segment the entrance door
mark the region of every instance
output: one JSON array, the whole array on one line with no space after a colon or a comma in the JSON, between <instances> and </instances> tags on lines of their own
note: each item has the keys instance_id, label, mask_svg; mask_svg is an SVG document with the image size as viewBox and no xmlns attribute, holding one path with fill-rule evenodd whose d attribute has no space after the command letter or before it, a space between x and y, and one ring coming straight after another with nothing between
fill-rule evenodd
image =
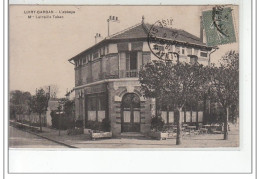
<instances>
[{"instance_id":1,"label":"entrance door","mask_svg":"<svg viewBox=\"0 0 260 179\"><path fill-rule=\"evenodd\" d=\"M140 132L140 100L139 96L133 93L128 93L123 96L121 109L121 131L124 132Z\"/></svg>"}]
</instances>

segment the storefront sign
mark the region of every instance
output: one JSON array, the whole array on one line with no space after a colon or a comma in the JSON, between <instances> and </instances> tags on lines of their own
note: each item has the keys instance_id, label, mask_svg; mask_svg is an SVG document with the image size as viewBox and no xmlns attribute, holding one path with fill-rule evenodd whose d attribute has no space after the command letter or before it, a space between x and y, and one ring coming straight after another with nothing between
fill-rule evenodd
<instances>
[{"instance_id":1,"label":"storefront sign","mask_svg":"<svg viewBox=\"0 0 260 179\"><path fill-rule=\"evenodd\" d=\"M106 92L106 84L99 84L97 85L89 87L86 87L85 90L85 94L90 94L97 93Z\"/></svg>"}]
</instances>

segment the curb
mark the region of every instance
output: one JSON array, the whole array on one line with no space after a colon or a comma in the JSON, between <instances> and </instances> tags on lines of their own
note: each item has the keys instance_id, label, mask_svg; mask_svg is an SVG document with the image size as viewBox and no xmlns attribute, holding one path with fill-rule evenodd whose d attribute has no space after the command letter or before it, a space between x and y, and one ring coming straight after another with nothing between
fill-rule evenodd
<instances>
[{"instance_id":1,"label":"curb","mask_svg":"<svg viewBox=\"0 0 260 179\"><path fill-rule=\"evenodd\" d=\"M35 133L31 131L20 129L15 127L15 126L11 126L14 127L19 130L20 130L33 134L37 136L48 140L54 142L58 144L63 145L70 148L77 148L77 147L64 143L50 138L43 136L39 134Z\"/></svg>"}]
</instances>

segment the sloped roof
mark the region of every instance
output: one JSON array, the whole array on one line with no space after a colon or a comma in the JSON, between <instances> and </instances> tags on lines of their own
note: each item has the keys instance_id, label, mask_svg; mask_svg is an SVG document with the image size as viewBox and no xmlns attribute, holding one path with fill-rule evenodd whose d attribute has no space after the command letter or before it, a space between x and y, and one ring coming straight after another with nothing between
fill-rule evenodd
<instances>
[{"instance_id":1,"label":"sloped roof","mask_svg":"<svg viewBox=\"0 0 260 179\"><path fill-rule=\"evenodd\" d=\"M140 23L126 29L122 31L112 35L104 39L98 43L83 51L70 59L69 60L70 62L74 58L81 55L86 52L100 45L108 42L109 41L125 40L130 39L128 40L135 39L146 39L151 28L154 27L158 27L159 31L156 35L157 38L162 38L168 40L197 45L207 47L206 44L201 41L200 38L190 33L180 29L175 29L164 27L162 28L158 26L154 26L150 24L146 23ZM166 32L167 36L165 38L164 35ZM207 48L211 48L213 47L209 47Z\"/></svg>"},{"instance_id":2,"label":"sloped roof","mask_svg":"<svg viewBox=\"0 0 260 179\"><path fill-rule=\"evenodd\" d=\"M163 38L176 41L188 43L192 43L193 44L206 46L206 44L201 41L200 38L190 33L183 30L177 29L173 29L165 27L162 28L158 26L153 26L150 24L146 24L148 23L142 24L140 22L140 24L128 29L128 30L123 31L112 36L110 39L124 39L143 38L147 38L149 32L152 27L157 27L158 31L158 33L156 33L156 37L161 38ZM164 35L167 34L167 35L165 38Z\"/></svg>"},{"instance_id":3,"label":"sloped roof","mask_svg":"<svg viewBox=\"0 0 260 179\"><path fill-rule=\"evenodd\" d=\"M147 33L143 27L144 26L140 23L136 25L122 31L115 34L110 37L110 39L126 39L143 38L147 38Z\"/></svg>"}]
</instances>

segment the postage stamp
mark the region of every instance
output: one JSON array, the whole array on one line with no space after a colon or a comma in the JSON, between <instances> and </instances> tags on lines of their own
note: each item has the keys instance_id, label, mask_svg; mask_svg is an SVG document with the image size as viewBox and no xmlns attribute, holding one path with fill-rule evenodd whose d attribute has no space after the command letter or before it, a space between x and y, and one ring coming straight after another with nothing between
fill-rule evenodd
<instances>
[{"instance_id":1,"label":"postage stamp","mask_svg":"<svg viewBox=\"0 0 260 179\"><path fill-rule=\"evenodd\" d=\"M209 46L213 46L227 44L231 43L236 42L235 30L234 29L232 14L232 9L229 7L219 6L215 6L212 10L204 11L202 14L203 19L203 23L205 30L207 41L207 45Z\"/></svg>"}]
</instances>

